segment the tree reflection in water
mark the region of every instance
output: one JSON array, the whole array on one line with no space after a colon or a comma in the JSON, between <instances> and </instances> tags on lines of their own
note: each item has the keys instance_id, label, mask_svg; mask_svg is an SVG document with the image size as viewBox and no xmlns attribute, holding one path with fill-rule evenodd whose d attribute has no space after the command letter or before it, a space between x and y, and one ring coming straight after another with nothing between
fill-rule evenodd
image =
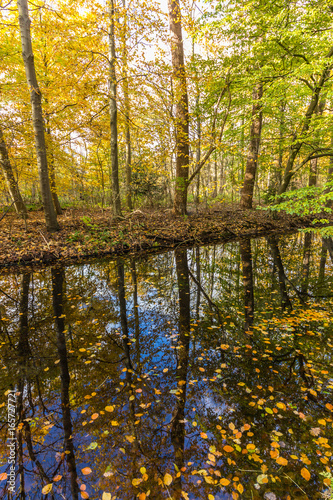
<instances>
[{"instance_id":1,"label":"tree reflection in water","mask_svg":"<svg viewBox=\"0 0 333 500\"><path fill-rule=\"evenodd\" d=\"M6 476L8 472L7 390L16 389L17 450L17 480L15 498L89 499L227 499L232 498L319 499L328 489L329 479L320 474L330 471L332 434L332 261L326 258L330 250L330 242L298 235L232 243L201 249L184 249L145 258L95 262L26 272L21 275L3 273L0 286L1 386L2 390L0 498L10 498Z\"/></svg>"}]
</instances>

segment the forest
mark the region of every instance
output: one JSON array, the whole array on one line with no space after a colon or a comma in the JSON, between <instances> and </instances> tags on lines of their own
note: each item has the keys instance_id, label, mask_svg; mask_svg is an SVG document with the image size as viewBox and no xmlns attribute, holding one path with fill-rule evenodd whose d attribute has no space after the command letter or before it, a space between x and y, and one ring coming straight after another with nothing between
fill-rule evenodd
<instances>
[{"instance_id":1,"label":"forest","mask_svg":"<svg viewBox=\"0 0 333 500\"><path fill-rule=\"evenodd\" d=\"M325 0L0 0L0 436L0 500L333 500L333 211L333 3Z\"/></svg>"},{"instance_id":2,"label":"forest","mask_svg":"<svg viewBox=\"0 0 333 500\"><path fill-rule=\"evenodd\" d=\"M310 201L316 199L314 211L329 211L333 168L332 101L331 71L333 62L332 21L333 6L327 0L248 0L197 2L139 0L32 2L18 0L17 4L11 1L1 5L1 125L0 132L1 196L3 207L12 206L24 219L29 211L43 207L48 232L60 228L56 218L67 207L109 209L109 218L118 219L126 213L143 208L172 208L176 215L186 215L188 207L209 206L213 203L235 203L244 208L262 205L287 208L292 213L308 213Z\"/></svg>"}]
</instances>

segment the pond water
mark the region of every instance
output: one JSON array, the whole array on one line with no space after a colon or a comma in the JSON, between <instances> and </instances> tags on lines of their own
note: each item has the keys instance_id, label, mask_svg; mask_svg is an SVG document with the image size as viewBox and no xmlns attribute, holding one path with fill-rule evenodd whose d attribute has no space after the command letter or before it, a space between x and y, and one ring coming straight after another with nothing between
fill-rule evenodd
<instances>
[{"instance_id":1,"label":"pond water","mask_svg":"<svg viewBox=\"0 0 333 500\"><path fill-rule=\"evenodd\" d=\"M0 281L1 401L0 498L41 499L100 499L104 500L155 499L306 499L329 498L333 411L332 346L333 267L330 256L319 237L301 233L189 249L179 248L174 251L146 257L96 261L17 274L2 274ZM10 472L14 455L16 479Z\"/></svg>"}]
</instances>

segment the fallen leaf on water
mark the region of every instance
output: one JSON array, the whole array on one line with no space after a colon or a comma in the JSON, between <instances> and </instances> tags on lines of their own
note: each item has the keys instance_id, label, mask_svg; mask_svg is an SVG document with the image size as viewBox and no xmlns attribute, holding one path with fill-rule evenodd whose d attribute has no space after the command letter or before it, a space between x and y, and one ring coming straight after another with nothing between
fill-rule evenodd
<instances>
[{"instance_id":1,"label":"fallen leaf on water","mask_svg":"<svg viewBox=\"0 0 333 500\"><path fill-rule=\"evenodd\" d=\"M46 495L51 491L53 487L53 483L50 483L48 484L42 488L42 492L45 496Z\"/></svg>"},{"instance_id":2,"label":"fallen leaf on water","mask_svg":"<svg viewBox=\"0 0 333 500\"><path fill-rule=\"evenodd\" d=\"M302 477L306 480L309 481L311 477L311 475L309 471L305 468L302 468L301 473Z\"/></svg>"},{"instance_id":3,"label":"fallen leaf on water","mask_svg":"<svg viewBox=\"0 0 333 500\"><path fill-rule=\"evenodd\" d=\"M172 483L172 479L173 480L171 475L168 473L166 473L164 477L164 483L167 487L168 486Z\"/></svg>"},{"instance_id":4,"label":"fallen leaf on water","mask_svg":"<svg viewBox=\"0 0 333 500\"><path fill-rule=\"evenodd\" d=\"M82 469L82 473L85 475L87 475L91 473L92 473L92 471L90 467L86 467Z\"/></svg>"}]
</instances>

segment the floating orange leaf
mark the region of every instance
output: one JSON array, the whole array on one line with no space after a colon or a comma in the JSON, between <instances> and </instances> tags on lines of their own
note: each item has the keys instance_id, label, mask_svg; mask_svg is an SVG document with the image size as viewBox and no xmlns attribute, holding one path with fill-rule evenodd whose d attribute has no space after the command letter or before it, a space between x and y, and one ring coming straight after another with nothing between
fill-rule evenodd
<instances>
[{"instance_id":1,"label":"floating orange leaf","mask_svg":"<svg viewBox=\"0 0 333 500\"><path fill-rule=\"evenodd\" d=\"M221 480L220 478L220 483L222 486L226 486L230 484L230 480L226 479L227 478L222 478Z\"/></svg>"},{"instance_id":2,"label":"floating orange leaf","mask_svg":"<svg viewBox=\"0 0 333 500\"><path fill-rule=\"evenodd\" d=\"M81 472L83 473L81 474L87 475L91 473L92 473L92 471L90 467L87 467L83 468Z\"/></svg>"},{"instance_id":3,"label":"floating orange leaf","mask_svg":"<svg viewBox=\"0 0 333 500\"><path fill-rule=\"evenodd\" d=\"M278 457L276 460L276 462L280 465L284 466L288 464L288 460L282 457Z\"/></svg>"},{"instance_id":4,"label":"floating orange leaf","mask_svg":"<svg viewBox=\"0 0 333 500\"><path fill-rule=\"evenodd\" d=\"M305 468L302 468L301 473L302 477L306 480L309 481L311 477L311 475L309 471Z\"/></svg>"}]
</instances>

